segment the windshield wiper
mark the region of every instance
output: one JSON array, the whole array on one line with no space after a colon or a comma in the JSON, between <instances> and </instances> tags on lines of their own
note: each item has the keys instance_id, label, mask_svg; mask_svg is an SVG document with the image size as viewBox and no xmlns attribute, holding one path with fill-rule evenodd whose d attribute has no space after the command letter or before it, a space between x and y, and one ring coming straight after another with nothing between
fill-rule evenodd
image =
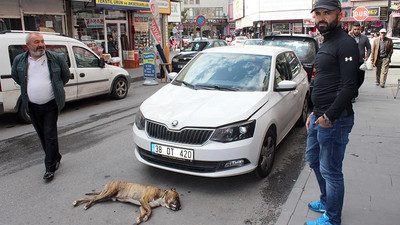
<instances>
[{"instance_id":1,"label":"windshield wiper","mask_svg":"<svg viewBox=\"0 0 400 225\"><path fill-rule=\"evenodd\" d=\"M188 87L193 89L197 89L196 88L193 84L183 81L182 82L183 84Z\"/></svg>"},{"instance_id":2,"label":"windshield wiper","mask_svg":"<svg viewBox=\"0 0 400 225\"><path fill-rule=\"evenodd\" d=\"M232 91L236 91L238 90L237 88L227 87L215 85L199 84L201 85L195 85L195 89L198 88L209 89L224 90Z\"/></svg>"}]
</instances>

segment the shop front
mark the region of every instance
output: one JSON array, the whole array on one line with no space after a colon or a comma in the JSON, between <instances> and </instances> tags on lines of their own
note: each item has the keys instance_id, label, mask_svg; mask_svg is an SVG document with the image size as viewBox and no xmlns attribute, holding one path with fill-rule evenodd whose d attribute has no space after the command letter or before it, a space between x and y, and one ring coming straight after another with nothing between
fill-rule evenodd
<instances>
[{"instance_id":1,"label":"shop front","mask_svg":"<svg viewBox=\"0 0 400 225\"><path fill-rule=\"evenodd\" d=\"M8 30L36 31L45 32L54 32L62 34L67 34L66 29L66 14L65 9L64 0L37 0L33 1L23 0L18 1L16 0L10 1L6 1L2 0L4 1L0 1L0 8L1 10L0 17Z\"/></svg>"},{"instance_id":2,"label":"shop front","mask_svg":"<svg viewBox=\"0 0 400 225\"><path fill-rule=\"evenodd\" d=\"M354 23L361 23L361 30L364 34L369 35L372 33L378 33L380 29L387 27L388 15L388 7L384 7L376 6L371 7L367 6L365 7L368 11L368 16L365 20L361 21L357 21L353 16L354 11L358 6L353 6L351 7L347 7L342 9L342 15L343 17L341 21L342 22L342 26L344 30L349 31L352 29Z\"/></svg>"}]
</instances>

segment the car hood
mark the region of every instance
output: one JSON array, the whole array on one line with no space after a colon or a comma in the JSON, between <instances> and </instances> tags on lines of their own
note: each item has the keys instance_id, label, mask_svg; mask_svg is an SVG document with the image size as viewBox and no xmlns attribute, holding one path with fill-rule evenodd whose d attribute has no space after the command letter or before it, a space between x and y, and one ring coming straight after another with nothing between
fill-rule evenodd
<instances>
[{"instance_id":1,"label":"car hood","mask_svg":"<svg viewBox=\"0 0 400 225\"><path fill-rule=\"evenodd\" d=\"M146 119L158 122L166 125L171 129L179 130L184 127L215 127L248 119L251 115L268 101L268 92L239 92L211 90L195 90L187 87L168 84L154 94L143 103L140 108L143 114ZM174 127L170 125L174 120L178 121L178 125Z\"/></svg>"}]
</instances>

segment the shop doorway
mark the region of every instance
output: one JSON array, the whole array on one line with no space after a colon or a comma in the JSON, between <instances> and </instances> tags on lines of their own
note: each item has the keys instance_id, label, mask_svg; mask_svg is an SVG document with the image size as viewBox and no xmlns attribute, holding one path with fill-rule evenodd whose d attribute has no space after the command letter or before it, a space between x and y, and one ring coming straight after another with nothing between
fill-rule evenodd
<instances>
[{"instance_id":1,"label":"shop doorway","mask_svg":"<svg viewBox=\"0 0 400 225\"><path fill-rule=\"evenodd\" d=\"M125 21L106 20L105 51L105 52L110 54L112 58L113 57L119 57L122 63L123 50L128 50L129 46L128 41L127 22Z\"/></svg>"}]
</instances>

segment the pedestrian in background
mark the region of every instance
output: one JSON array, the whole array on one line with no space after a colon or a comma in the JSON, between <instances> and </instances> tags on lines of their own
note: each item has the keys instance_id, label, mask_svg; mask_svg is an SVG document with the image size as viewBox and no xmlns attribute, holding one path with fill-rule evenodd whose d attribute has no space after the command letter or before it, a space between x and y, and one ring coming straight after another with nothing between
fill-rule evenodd
<instances>
[{"instance_id":1,"label":"pedestrian in background","mask_svg":"<svg viewBox=\"0 0 400 225\"><path fill-rule=\"evenodd\" d=\"M366 61L367 61L371 53L371 46L368 37L362 34L361 33L361 28L359 23L355 23L353 26L352 33L351 37L352 36L358 45L360 59L359 57L359 66L360 66ZM365 72L364 70L358 69L358 76L357 89L359 89L363 83L365 78ZM352 102L355 102L355 98L358 97L358 90L356 95L352 100Z\"/></svg>"},{"instance_id":2,"label":"pedestrian in background","mask_svg":"<svg viewBox=\"0 0 400 225\"><path fill-rule=\"evenodd\" d=\"M373 43L371 57L371 61L374 66L376 66L376 83L377 87L378 85L382 88L386 87L385 86L387 76L389 67L389 63L391 62L391 58L393 51L393 43L391 39L386 37L386 33L388 32L384 28L380 30L380 34L379 38L376 38Z\"/></svg>"},{"instance_id":3,"label":"pedestrian in background","mask_svg":"<svg viewBox=\"0 0 400 225\"><path fill-rule=\"evenodd\" d=\"M63 56L55 52L47 51L43 37L40 33L32 32L27 35L26 40L26 44L29 50L15 57L12 67L12 77L21 88L21 93L22 103L30 116L33 125L39 137L45 153L45 158L44 162L46 171L43 177L46 181L52 180L55 172L58 168L62 157L59 151L57 128L58 115L65 103L65 93L64 86L70 78L70 72Z\"/></svg>"},{"instance_id":4,"label":"pedestrian in background","mask_svg":"<svg viewBox=\"0 0 400 225\"><path fill-rule=\"evenodd\" d=\"M307 133L306 160L315 173L319 186L321 194L319 200L308 204L309 209L323 214L320 218L313 221L309 221L304 224L308 225L322 225L341 224L341 220L344 197L344 180L342 170L342 165L345 153L346 146L349 141L349 135L354 123L354 113L351 102L357 91L357 82L359 59L359 51L356 43L340 26L340 21L342 17L341 10L341 4L339 0L317 0L313 7L312 12L317 28L324 38L323 43L316 56L315 64L316 68L316 73L312 95L313 111L308 118L306 123Z\"/></svg>"}]
</instances>

